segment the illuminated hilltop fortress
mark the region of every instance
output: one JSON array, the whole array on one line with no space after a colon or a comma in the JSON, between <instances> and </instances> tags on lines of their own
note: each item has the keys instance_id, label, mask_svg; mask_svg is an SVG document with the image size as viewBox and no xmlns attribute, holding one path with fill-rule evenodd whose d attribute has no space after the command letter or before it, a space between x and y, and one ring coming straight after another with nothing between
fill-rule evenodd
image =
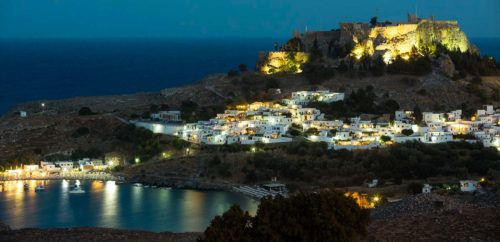
<instances>
[{"instance_id":1,"label":"illuminated hilltop fortress","mask_svg":"<svg viewBox=\"0 0 500 242\"><path fill-rule=\"evenodd\" d=\"M293 52L302 63L307 61L307 56L314 48L318 48L324 56L332 58L345 58L350 56L359 59L364 55L373 56L382 56L385 62L389 63L398 56L406 59L415 54L433 54L440 45L451 51L455 50L466 52L478 53L477 48L471 44L465 34L459 27L457 21L446 21L436 20L432 17L427 19L419 18L415 15L409 13L407 22L392 22L388 21L372 23L340 23L340 28L328 31L307 31L302 34L296 31L286 45L282 46L279 52L275 46L275 51L262 54L259 64L260 71L268 74L281 72L284 65L293 66L286 53ZM300 66L296 68L296 73L301 71Z\"/></svg>"}]
</instances>

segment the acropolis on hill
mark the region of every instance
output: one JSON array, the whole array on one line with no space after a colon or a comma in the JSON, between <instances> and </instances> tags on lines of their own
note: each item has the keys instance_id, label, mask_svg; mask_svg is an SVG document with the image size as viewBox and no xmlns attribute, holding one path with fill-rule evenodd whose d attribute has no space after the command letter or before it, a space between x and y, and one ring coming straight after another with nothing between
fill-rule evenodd
<instances>
[{"instance_id":1,"label":"acropolis on hill","mask_svg":"<svg viewBox=\"0 0 500 242\"><path fill-rule=\"evenodd\" d=\"M478 53L478 49L470 43L466 35L460 28L456 20L437 20L433 17L427 18L420 18L413 14L407 14L407 21L402 22L394 21L380 21L340 23L339 28L325 31L306 31L302 33L295 31L292 37L287 43L280 46L275 45L275 51L261 54L259 66L262 72L269 74L277 71L283 65L288 65L286 59L286 53L295 52L298 62L303 63L307 62L307 54L314 48L318 48L324 56L335 58L351 57L359 59L364 55L373 56L382 56L385 63L389 63L398 56L402 58L407 59L415 53L426 54L435 52L439 45L454 51ZM296 71L300 73L300 68Z\"/></svg>"}]
</instances>

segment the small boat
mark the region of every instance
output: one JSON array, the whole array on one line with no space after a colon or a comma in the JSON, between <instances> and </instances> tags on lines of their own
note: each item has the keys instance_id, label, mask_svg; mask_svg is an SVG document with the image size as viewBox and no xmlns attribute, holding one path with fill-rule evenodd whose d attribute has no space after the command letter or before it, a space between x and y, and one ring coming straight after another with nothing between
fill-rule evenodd
<instances>
[{"instance_id":1,"label":"small boat","mask_svg":"<svg viewBox=\"0 0 500 242\"><path fill-rule=\"evenodd\" d=\"M133 186L138 187L143 187L143 184L139 183L134 183Z\"/></svg>"},{"instance_id":2,"label":"small boat","mask_svg":"<svg viewBox=\"0 0 500 242\"><path fill-rule=\"evenodd\" d=\"M153 188L157 188L159 187L155 185L153 186L151 187Z\"/></svg>"},{"instance_id":3,"label":"small boat","mask_svg":"<svg viewBox=\"0 0 500 242\"><path fill-rule=\"evenodd\" d=\"M36 185L35 191L44 191L46 189L45 186L41 185L37 186Z\"/></svg>"},{"instance_id":4,"label":"small boat","mask_svg":"<svg viewBox=\"0 0 500 242\"><path fill-rule=\"evenodd\" d=\"M145 185L144 188L150 188L152 186L148 185Z\"/></svg>"},{"instance_id":5,"label":"small boat","mask_svg":"<svg viewBox=\"0 0 500 242\"><path fill-rule=\"evenodd\" d=\"M115 181L116 186L117 185L123 184L126 182L122 181Z\"/></svg>"},{"instance_id":6,"label":"small boat","mask_svg":"<svg viewBox=\"0 0 500 242\"><path fill-rule=\"evenodd\" d=\"M173 188L171 187L161 187L166 190L171 190Z\"/></svg>"},{"instance_id":7,"label":"small boat","mask_svg":"<svg viewBox=\"0 0 500 242\"><path fill-rule=\"evenodd\" d=\"M78 186L77 187L69 191L69 193L76 194L81 194L86 192L81 188Z\"/></svg>"}]
</instances>

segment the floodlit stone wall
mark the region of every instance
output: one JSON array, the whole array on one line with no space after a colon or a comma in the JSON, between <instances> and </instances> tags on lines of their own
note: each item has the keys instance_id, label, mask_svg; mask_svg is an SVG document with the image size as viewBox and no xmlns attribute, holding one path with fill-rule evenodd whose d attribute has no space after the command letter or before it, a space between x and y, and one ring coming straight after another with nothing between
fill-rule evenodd
<instances>
[{"instance_id":1,"label":"floodlit stone wall","mask_svg":"<svg viewBox=\"0 0 500 242\"><path fill-rule=\"evenodd\" d=\"M358 59L365 55L381 55L386 63L390 62L395 58L399 56L405 59L409 58L413 51L424 53L433 53L436 49L436 44L441 44L449 50L458 50L462 52L470 51L474 52L478 51L470 43L465 34L459 27L457 21L444 21L422 20L417 23L402 23L385 26L378 26L371 28L366 38L360 37L360 33L351 35L355 45L350 55Z\"/></svg>"},{"instance_id":2,"label":"floodlit stone wall","mask_svg":"<svg viewBox=\"0 0 500 242\"><path fill-rule=\"evenodd\" d=\"M425 20L420 22L417 31L417 40L419 45L430 45L434 42L438 42L450 50L459 50L462 52L467 52L470 48L473 52L471 45L468 40L465 34L459 27L457 21L429 21Z\"/></svg>"},{"instance_id":3,"label":"floodlit stone wall","mask_svg":"<svg viewBox=\"0 0 500 242\"><path fill-rule=\"evenodd\" d=\"M295 73L302 73L302 65L308 61L309 57L308 53L302 52L275 51L272 52L268 52L263 58L262 63L259 64L259 68L262 73L267 74L273 74L282 72Z\"/></svg>"}]
</instances>

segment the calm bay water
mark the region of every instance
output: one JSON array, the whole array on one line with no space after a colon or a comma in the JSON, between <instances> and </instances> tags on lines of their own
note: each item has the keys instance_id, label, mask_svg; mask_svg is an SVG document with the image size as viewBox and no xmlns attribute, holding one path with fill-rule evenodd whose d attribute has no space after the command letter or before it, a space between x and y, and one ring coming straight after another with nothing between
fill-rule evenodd
<instances>
[{"instance_id":1,"label":"calm bay water","mask_svg":"<svg viewBox=\"0 0 500 242\"><path fill-rule=\"evenodd\" d=\"M0 220L14 228L39 227L47 228L52 227L77 227L84 226L135 229L160 232L165 231L177 232L202 231L207 227L214 216L221 214L234 204L238 204L252 214L256 211L259 202L239 194L228 192L185 190L135 187L129 184L117 185L112 181L105 182L95 181L81 181L81 187L87 192L83 194L70 194L69 190L74 181L29 181L30 191L24 191L23 187L24 181L5 182L0 194ZM40 193L33 190L37 184L44 184L48 188Z\"/></svg>"}]
</instances>

